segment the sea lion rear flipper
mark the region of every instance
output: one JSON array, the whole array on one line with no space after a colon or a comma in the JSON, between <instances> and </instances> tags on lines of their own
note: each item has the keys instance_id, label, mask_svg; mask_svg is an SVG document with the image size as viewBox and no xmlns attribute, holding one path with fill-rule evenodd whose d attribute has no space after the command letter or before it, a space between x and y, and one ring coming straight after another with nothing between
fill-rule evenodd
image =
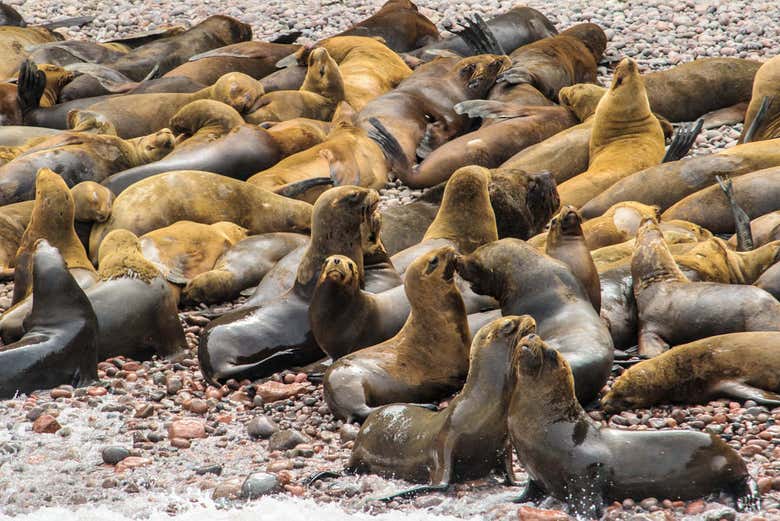
<instances>
[{"instance_id":1,"label":"sea lion rear flipper","mask_svg":"<svg viewBox=\"0 0 780 521\"><path fill-rule=\"evenodd\" d=\"M474 14L471 19L465 17L458 22L463 27L462 31L456 32L476 54L495 54L502 55L506 54L493 33L482 17L478 14Z\"/></svg>"},{"instance_id":2,"label":"sea lion rear flipper","mask_svg":"<svg viewBox=\"0 0 780 521\"><path fill-rule=\"evenodd\" d=\"M290 198L296 198L313 188L320 186L331 185L335 185L333 177L317 177L315 178L307 179L300 181L286 184L274 189L273 192L277 194Z\"/></svg>"},{"instance_id":3,"label":"sea lion rear flipper","mask_svg":"<svg viewBox=\"0 0 780 521\"><path fill-rule=\"evenodd\" d=\"M716 180L728 199L735 223L737 240L737 251L753 251L754 245L750 223L750 218L747 213L743 210L737 201L734 192L732 178L717 175Z\"/></svg>"},{"instance_id":4,"label":"sea lion rear flipper","mask_svg":"<svg viewBox=\"0 0 780 521\"><path fill-rule=\"evenodd\" d=\"M38 69L36 64L32 60L26 59L21 65L19 71L17 85L17 101L20 109L23 115L40 107L40 99L43 94L46 84L46 77L44 73Z\"/></svg>"},{"instance_id":5,"label":"sea lion rear flipper","mask_svg":"<svg viewBox=\"0 0 780 521\"><path fill-rule=\"evenodd\" d=\"M651 358L659 355L669 350L671 346L661 338L658 334L645 331L641 331L639 337L639 354Z\"/></svg>"},{"instance_id":6,"label":"sea lion rear flipper","mask_svg":"<svg viewBox=\"0 0 780 521\"><path fill-rule=\"evenodd\" d=\"M283 44L292 44L302 35L302 31L293 31L288 33L285 33L271 40L270 39L270 43Z\"/></svg>"},{"instance_id":7,"label":"sea lion rear flipper","mask_svg":"<svg viewBox=\"0 0 780 521\"><path fill-rule=\"evenodd\" d=\"M526 487L521 495L511 500L514 503L535 503L546 497L547 493L540 484L529 477Z\"/></svg>"},{"instance_id":8,"label":"sea lion rear flipper","mask_svg":"<svg viewBox=\"0 0 780 521\"><path fill-rule=\"evenodd\" d=\"M733 380L724 380L719 382L709 389L709 395L713 397L727 397L741 401L752 400L761 405L776 407L780 405L780 395L775 393L754 387L744 383Z\"/></svg>"},{"instance_id":9,"label":"sea lion rear flipper","mask_svg":"<svg viewBox=\"0 0 780 521\"><path fill-rule=\"evenodd\" d=\"M407 174L410 170L408 159L400 144L397 140L383 124L377 118L373 117L368 119L372 127L367 131L368 137L375 141L381 148L393 172Z\"/></svg>"},{"instance_id":10,"label":"sea lion rear flipper","mask_svg":"<svg viewBox=\"0 0 780 521\"><path fill-rule=\"evenodd\" d=\"M298 65L298 53L293 53L280 60L276 62L275 66L280 69L287 68Z\"/></svg>"},{"instance_id":11,"label":"sea lion rear flipper","mask_svg":"<svg viewBox=\"0 0 780 521\"><path fill-rule=\"evenodd\" d=\"M694 143L703 126L704 120L700 117L693 126L686 124L679 127L675 133L663 159L662 163L674 161L681 159L686 155Z\"/></svg>"},{"instance_id":12,"label":"sea lion rear flipper","mask_svg":"<svg viewBox=\"0 0 780 521\"><path fill-rule=\"evenodd\" d=\"M415 497L418 495L430 492L445 492L449 488L449 484L444 484L440 485L425 485L416 487L380 498L373 498L370 500L376 501L389 502L401 498L410 498Z\"/></svg>"},{"instance_id":13,"label":"sea lion rear flipper","mask_svg":"<svg viewBox=\"0 0 780 521\"><path fill-rule=\"evenodd\" d=\"M761 104L753 120L745 133L742 143L747 143L751 142L755 134L764 122L768 111L774 100L774 97L765 96L762 100Z\"/></svg>"},{"instance_id":14,"label":"sea lion rear flipper","mask_svg":"<svg viewBox=\"0 0 780 521\"><path fill-rule=\"evenodd\" d=\"M90 23L94 20L95 16L80 16L78 17L73 17L57 20L50 22L42 24L42 26L50 30L64 27L81 26L86 25Z\"/></svg>"}]
</instances>

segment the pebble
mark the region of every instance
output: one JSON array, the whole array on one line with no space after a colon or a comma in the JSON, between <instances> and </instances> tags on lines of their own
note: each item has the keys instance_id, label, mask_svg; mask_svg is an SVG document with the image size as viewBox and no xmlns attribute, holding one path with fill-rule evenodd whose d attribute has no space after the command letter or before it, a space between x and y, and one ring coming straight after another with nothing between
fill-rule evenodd
<instances>
[{"instance_id":1,"label":"pebble","mask_svg":"<svg viewBox=\"0 0 780 521\"><path fill-rule=\"evenodd\" d=\"M109 447L105 447L101 452L101 456L105 464L115 465L126 458L130 456L130 451L124 447L118 446L111 446Z\"/></svg>"},{"instance_id":2,"label":"pebble","mask_svg":"<svg viewBox=\"0 0 780 521\"><path fill-rule=\"evenodd\" d=\"M274 433L270 438L268 448L271 451L281 451L295 448L298 444L308 443L308 438L297 430L283 430Z\"/></svg>"},{"instance_id":3,"label":"pebble","mask_svg":"<svg viewBox=\"0 0 780 521\"><path fill-rule=\"evenodd\" d=\"M280 485L279 481L275 475L268 473L254 473L247 477L241 487L241 497L245 499L254 499L267 494L276 490Z\"/></svg>"},{"instance_id":4,"label":"pebble","mask_svg":"<svg viewBox=\"0 0 780 521\"><path fill-rule=\"evenodd\" d=\"M279 426L265 415L259 415L252 419L247 425L247 432L250 438L257 439L268 439L279 430Z\"/></svg>"},{"instance_id":5,"label":"pebble","mask_svg":"<svg viewBox=\"0 0 780 521\"><path fill-rule=\"evenodd\" d=\"M189 439L202 438L206 437L205 427L202 421L191 419L183 419L172 422L168 430L168 438L174 438Z\"/></svg>"},{"instance_id":6,"label":"pebble","mask_svg":"<svg viewBox=\"0 0 780 521\"><path fill-rule=\"evenodd\" d=\"M43 414L36 419L33 424L33 431L36 433L45 433L52 434L57 432L61 427L56 418L48 414Z\"/></svg>"}]
</instances>

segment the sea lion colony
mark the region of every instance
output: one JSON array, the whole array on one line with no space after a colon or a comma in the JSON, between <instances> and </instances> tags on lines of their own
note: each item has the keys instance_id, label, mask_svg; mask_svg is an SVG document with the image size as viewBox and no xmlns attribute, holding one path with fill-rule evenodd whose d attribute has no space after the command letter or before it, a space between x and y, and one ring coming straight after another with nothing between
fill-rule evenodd
<instances>
[{"instance_id":1,"label":"sea lion colony","mask_svg":"<svg viewBox=\"0 0 780 521\"><path fill-rule=\"evenodd\" d=\"M15 49L0 102L0 187L4 278L14 280L13 306L0 317L0 396L93 385L112 361L196 358L212 397L233 391L254 397L270 377L293 369L300 381L322 379L325 400L337 419L361 423L347 467L324 469L311 484L337 473L376 473L422 484L383 498L386 501L442 490L498 471L513 484L513 456L530 476L518 503L557 497L574 514L598 518L611 500L689 500L720 492L731 494L740 510L758 509L759 492L739 453L717 436L673 430L643 434L606 428L582 410L616 412L638 407L726 399L780 406L780 382L774 366L780 347L780 223L779 58L764 63L736 58L702 59L644 75L630 57L619 61L610 86L599 86L596 71L608 41L595 23L557 29L541 12L520 5L493 19L463 18L456 36L443 37L409 0L389 0L375 15L349 30L308 45L295 45L296 34L273 42L252 41L250 27L228 16L213 16L189 29L162 31L118 43L64 41L47 27L0 26L0 45ZM724 121L745 122L740 144L715 155L685 158L700 130ZM394 179L429 191L409 205L380 211L378 190ZM203 326L196 353L190 353L178 310L200 303L213 320ZM232 311L204 306L240 297L249 297ZM171 434L171 443L189 447L188 439Z\"/></svg>"}]
</instances>

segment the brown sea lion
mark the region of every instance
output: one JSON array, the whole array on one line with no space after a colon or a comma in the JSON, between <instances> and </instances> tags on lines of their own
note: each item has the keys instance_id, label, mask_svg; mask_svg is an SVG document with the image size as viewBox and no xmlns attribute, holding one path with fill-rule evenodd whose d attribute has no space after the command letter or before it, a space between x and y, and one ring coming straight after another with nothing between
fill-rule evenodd
<instances>
[{"instance_id":1,"label":"brown sea lion","mask_svg":"<svg viewBox=\"0 0 780 521\"><path fill-rule=\"evenodd\" d=\"M249 234L255 234L279 231L307 232L310 228L312 207L306 203L282 197L244 182L207 172L191 171L175 171L156 175L132 185L115 199L111 216L106 222L94 226L90 238L90 257L96 259L101 240L112 230L124 228L138 235L184 220L210 224L221 221L228 221L246 228Z\"/></svg>"},{"instance_id":2,"label":"brown sea lion","mask_svg":"<svg viewBox=\"0 0 780 521\"><path fill-rule=\"evenodd\" d=\"M153 263L167 281L177 284L185 284L195 277L212 269L217 261L228 249L239 241L247 237L247 230L230 222L219 222L209 225L183 220L162 228L152 230L139 238L140 246L144 257Z\"/></svg>"},{"instance_id":3,"label":"brown sea lion","mask_svg":"<svg viewBox=\"0 0 780 521\"><path fill-rule=\"evenodd\" d=\"M503 239L481 247L472 253L458 259L457 268L459 274L471 284L472 290L479 294L489 294L500 301L503 315L522 313L530 315L536 320L539 333L561 352L573 367L578 399L586 404L595 398L608 378L613 360L613 344L608 330L594 309L583 286L566 265L545 255L521 240Z\"/></svg>"},{"instance_id":4,"label":"brown sea lion","mask_svg":"<svg viewBox=\"0 0 780 521\"><path fill-rule=\"evenodd\" d=\"M30 393L35 390L46 389L65 384L83 386L97 379L97 321L91 305L82 290L71 275L58 251L45 240L37 240L31 258L31 265L34 302L31 315L25 320L29 332L16 343L7 344L0 349L0 396L4 399L14 398L17 393Z\"/></svg>"},{"instance_id":5,"label":"brown sea lion","mask_svg":"<svg viewBox=\"0 0 780 521\"><path fill-rule=\"evenodd\" d=\"M257 41L246 41L220 47L192 56L185 62L164 74L163 77L186 77L205 85L210 85L217 81L219 77L230 72L240 72L248 75L258 80L276 71L276 62L298 50L301 46Z\"/></svg>"},{"instance_id":6,"label":"brown sea lion","mask_svg":"<svg viewBox=\"0 0 780 521\"><path fill-rule=\"evenodd\" d=\"M529 477L527 488L517 502L536 501L548 494L567 502L570 513L583 517L600 518L605 505L611 501L622 501L627 498L638 500L647 497L679 499L693 499L721 490L735 494L740 509L757 507L757 491L744 462L736 451L716 435L689 431L638 432L604 427L586 413L575 397L575 384L568 360L536 335L529 335L521 341L513 361L516 383L508 411L508 431L513 446Z\"/></svg>"},{"instance_id":7,"label":"brown sea lion","mask_svg":"<svg viewBox=\"0 0 780 521\"><path fill-rule=\"evenodd\" d=\"M453 483L485 477L495 470L504 475L510 483L513 479L506 421L506 412L514 383L511 361L515 355L519 339L535 330L534 320L527 316L512 316L498 319L482 329L475 337L470 349L468 375L464 387L444 410L434 412L412 405L391 405L379 408L367 418L357 436L347 469L359 473L376 473L384 476L432 484L414 491L445 489Z\"/></svg>"},{"instance_id":8,"label":"brown sea lion","mask_svg":"<svg viewBox=\"0 0 780 521\"><path fill-rule=\"evenodd\" d=\"M687 158L683 160L664 163L641 170L622 179L585 204L582 209L583 215L588 218L596 217L617 202L631 200L658 206L663 212L685 197L715 184L717 175L734 177L770 167L780 166L780 139L776 139L738 145L712 154Z\"/></svg>"},{"instance_id":9,"label":"brown sea lion","mask_svg":"<svg viewBox=\"0 0 780 521\"><path fill-rule=\"evenodd\" d=\"M34 186L39 169L46 168L56 171L68 186L73 186L83 181L91 181L100 182L109 175L120 170L161 159L173 149L174 137L167 128L149 135L128 140L111 135L80 132L68 132L53 136L29 148L10 162L0 166L0 204L7 204L32 199L34 194Z\"/></svg>"},{"instance_id":10,"label":"brown sea lion","mask_svg":"<svg viewBox=\"0 0 780 521\"><path fill-rule=\"evenodd\" d=\"M566 205L560 211L550 222L550 229L546 237L545 253L551 257L560 261L567 265L573 273L580 281L586 290L593 305L597 312L601 309L601 291L598 273L593 259L584 238L582 228L582 218L574 207Z\"/></svg>"},{"instance_id":11,"label":"brown sea lion","mask_svg":"<svg viewBox=\"0 0 780 521\"><path fill-rule=\"evenodd\" d=\"M281 259L294 250L308 243L308 236L300 234L280 232L252 236L237 242L219 257L211 270L194 277L187 283L182 292L182 302L186 304L196 304L202 302L209 304L229 301L235 299L246 289L255 287L274 266Z\"/></svg>"},{"instance_id":12,"label":"brown sea lion","mask_svg":"<svg viewBox=\"0 0 780 521\"><path fill-rule=\"evenodd\" d=\"M763 290L752 286L726 284L710 282L690 282L677 265L669 250L655 221L647 220L638 230L636 249L632 258L631 268L639 320L639 354L650 357L657 356L673 346L710 336L735 332L752 331L780 331L780 303Z\"/></svg>"},{"instance_id":13,"label":"brown sea lion","mask_svg":"<svg viewBox=\"0 0 780 521\"><path fill-rule=\"evenodd\" d=\"M177 143L173 151L162 159L117 172L101 182L118 195L134 183L160 173L178 170L198 170L210 172L241 180L245 180L259 169L275 164L282 156L278 140L268 131L254 125L246 124L240 114L230 106L214 100L199 100L188 104L179 110L169 122L170 127L177 136Z\"/></svg>"},{"instance_id":14,"label":"brown sea lion","mask_svg":"<svg viewBox=\"0 0 780 521\"><path fill-rule=\"evenodd\" d=\"M283 90L267 93L260 97L254 111L246 115L245 119L249 123L259 124L268 121L284 121L298 117L303 117L326 121L331 119L338 103L345 99L345 88L338 65L330 56L325 48L316 48L309 52L307 73L301 88L295 91Z\"/></svg>"},{"instance_id":15,"label":"brown sea lion","mask_svg":"<svg viewBox=\"0 0 780 521\"><path fill-rule=\"evenodd\" d=\"M780 137L780 111L778 107L779 95L777 83L780 79L780 60L777 56L762 64L755 76L751 98L745 117L743 130L739 139L739 143L744 143L771 139Z\"/></svg>"},{"instance_id":16,"label":"brown sea lion","mask_svg":"<svg viewBox=\"0 0 780 521\"><path fill-rule=\"evenodd\" d=\"M693 222L705 227L714 233L733 233L735 229L731 208L728 199L717 184L694 193L682 199L666 210L662 215L663 219L681 219ZM742 175L733 180L733 185L736 201L751 219L780 209L780 166L775 166Z\"/></svg>"},{"instance_id":17,"label":"brown sea lion","mask_svg":"<svg viewBox=\"0 0 780 521\"><path fill-rule=\"evenodd\" d=\"M342 186L326 191L315 203L311 218L311 240L298 266L294 286L284 294L259 306L250 305L226 314L211 322L201 333L198 355L201 371L209 382L248 378L253 379L264 377L285 368L313 363L324 356L313 337L308 316L309 303L325 259L331 255L344 255L355 262L362 277L363 265L364 223L372 218L380 201L376 191L351 186Z\"/></svg>"},{"instance_id":18,"label":"brown sea lion","mask_svg":"<svg viewBox=\"0 0 780 521\"><path fill-rule=\"evenodd\" d=\"M635 172L661 162L664 155L664 134L660 124L652 113L636 63L629 59L625 59L617 66L611 87L596 109L589 148L589 167L585 172L559 185L558 190L563 204L570 204L579 208L619 180Z\"/></svg>"},{"instance_id":19,"label":"brown sea lion","mask_svg":"<svg viewBox=\"0 0 780 521\"><path fill-rule=\"evenodd\" d=\"M456 253L452 247L444 247L430 252L420 257L411 264L406 272L404 287L411 306L411 311L403 327L395 336L384 342L349 354L356 346L329 344L320 346L324 349L333 347L339 349L328 354L337 361L326 372L324 382L324 397L334 415L348 422L363 420L379 406L399 402L426 403L446 397L461 386L469 368L469 351L471 340L464 302L454 283ZM327 264L320 278L329 276ZM331 271L337 278L342 276L341 271ZM319 325L312 320L313 330ZM430 313L434 306L437 313Z\"/></svg>"}]
</instances>

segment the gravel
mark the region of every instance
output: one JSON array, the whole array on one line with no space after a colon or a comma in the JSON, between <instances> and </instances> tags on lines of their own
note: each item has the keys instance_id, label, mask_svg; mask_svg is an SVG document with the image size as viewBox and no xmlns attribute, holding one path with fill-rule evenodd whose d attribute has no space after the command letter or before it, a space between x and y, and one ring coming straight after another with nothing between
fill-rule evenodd
<instances>
[{"instance_id":1,"label":"gravel","mask_svg":"<svg viewBox=\"0 0 780 521\"><path fill-rule=\"evenodd\" d=\"M207 320L191 309L182 314L192 352L181 364L157 361L129 365L123 358L100 363L100 384L84 389L61 388L0 402L0 514L14 515L56 505L72 508L82 504L105 506L132 517L163 511L173 514L213 500L232 502L280 486L280 497L302 496L320 503L335 502L348 511L385 512L424 509L433 513L485 519L518 519L518 507L506 500L521 491L489 479L456 485L451 493L383 504L369 499L408 487L407 483L370 476L352 476L322 481L307 489L302 483L315 471L342 469L354 442L357 426L345 425L330 414L322 396L322 387L290 372L275 375L270 386L233 382L220 388L209 387L198 372L196 352L198 332ZM611 38L598 74L608 84L613 66L624 56L635 58L643 70L656 70L704 56L732 56L765 60L777 54L780 3L773 1L657 1L577 0L562 2L531 0L526 3L543 11L560 29L585 20L600 24ZM67 37L107 39L170 24L193 24L216 12L231 15L252 24L256 39L270 38L298 29L309 43L371 15L382 1L234 1L227 3L204 0L181 2L126 0L29 0L10 0L30 22L90 14L97 18L90 26L61 30ZM685 429L717 433L743 455L763 494L762 518L780 517L780 408L769 410L750 403L720 401L696 406L667 406L626 412L609 417L599 410L590 411L593 418L607 425L630 430ZM679 516L700 519L750 519L749 515L733 513L734 501L726 495L686 502L653 497L613 504L606 510L606 519L668 519ZM468 11L490 16L511 7L515 2L419 0L421 11L442 27ZM705 154L735 144L741 124L707 130L698 137L693 154ZM419 193L394 182L383 191L384 206L407 203ZM13 285L0 285L0 308L9 304ZM541 508L561 509L561 503L547 498ZM516 467L520 481L526 479L521 467ZM51 433L65 430L66 436Z\"/></svg>"}]
</instances>

